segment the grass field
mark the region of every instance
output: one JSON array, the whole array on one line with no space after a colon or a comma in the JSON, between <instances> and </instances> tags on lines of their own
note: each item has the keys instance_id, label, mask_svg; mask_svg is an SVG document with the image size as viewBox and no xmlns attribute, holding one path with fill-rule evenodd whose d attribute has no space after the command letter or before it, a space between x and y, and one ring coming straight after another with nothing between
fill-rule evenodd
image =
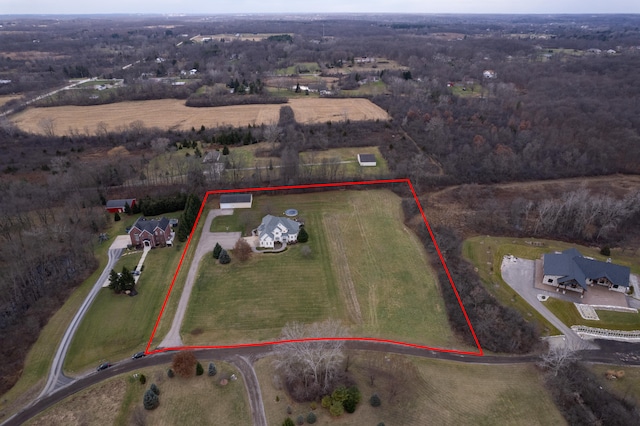
<instances>
[{"instance_id":1,"label":"grass field","mask_svg":"<svg viewBox=\"0 0 640 426\"><path fill-rule=\"evenodd\" d=\"M205 424L212 425L246 425L251 423L250 411L242 377L238 374L234 367L224 362L214 361L218 371L216 376L210 378L206 375L185 379L177 377L170 379L165 375L169 365L147 368L138 371L147 377L147 382L144 386L130 374L118 376L72 396L51 408L27 424L32 426L51 425L79 426L89 424L113 425L122 426L137 424L132 418L133 413L141 408L144 393L151 383L156 383L160 391L160 406L153 411L141 410L146 423L160 426ZM223 387L218 383L222 377L228 377L234 372L239 379ZM206 371L209 360L200 360Z\"/></svg>"},{"instance_id":2,"label":"grass field","mask_svg":"<svg viewBox=\"0 0 640 426\"><path fill-rule=\"evenodd\" d=\"M19 95L3 95L1 96L0 97L0 107L12 100L21 98L23 96Z\"/></svg>"},{"instance_id":3,"label":"grass field","mask_svg":"<svg viewBox=\"0 0 640 426\"><path fill-rule=\"evenodd\" d=\"M65 363L65 371L72 375L80 373L104 360L114 361L129 356L134 352L144 349L150 336L158 314L182 252L176 246L152 250L147 256L142 273L136 287L139 294L133 298L123 294L117 295L107 288L101 290L79 327L70 347ZM116 270L120 269L122 265L135 266L137 255L124 256L118 263Z\"/></svg>"},{"instance_id":4,"label":"grass field","mask_svg":"<svg viewBox=\"0 0 640 426\"><path fill-rule=\"evenodd\" d=\"M600 310L596 310L600 320L587 320L582 318L577 309L573 303L552 298L545 302L545 306L559 319L568 326L579 325L583 325L600 328L618 330L640 330L640 314L636 313L619 312Z\"/></svg>"},{"instance_id":5,"label":"grass field","mask_svg":"<svg viewBox=\"0 0 640 426\"><path fill-rule=\"evenodd\" d=\"M312 322L331 317L342 320L350 327L352 336L371 336L408 341L441 347L451 347L456 344L449 328L440 295L424 250L415 236L403 225L399 197L388 190L336 191L325 193L254 197L254 208L240 212L251 215L249 222L257 226L266 210L278 215L289 207L298 209L310 235L311 258L304 258L300 251L303 244L291 246L281 254L255 255L246 263L235 261L226 266L218 265L206 258L200 269L191 300L182 328L185 344L237 343L277 338L281 328L289 321Z\"/></svg>"},{"instance_id":6,"label":"grass field","mask_svg":"<svg viewBox=\"0 0 640 426\"><path fill-rule=\"evenodd\" d=\"M357 352L350 355L351 364L349 368L362 394L362 400L353 414L345 414L338 418L332 418L325 409L318 407L315 411L318 425L337 425L344 426L375 425L382 421L387 425L458 425L462 424L487 425L505 424L512 425L557 425L566 424L543 387L539 374L532 365L510 365L494 366L465 364L434 360L405 358L395 355L374 354L366 352ZM261 387L268 425L279 426L287 416L286 407L290 404L293 413L290 417L295 420L299 414L306 415L311 409L309 403L296 403L289 399L285 391L276 387L273 380L275 373L272 366L273 358L263 358L255 364ZM382 357L389 363L401 361L412 363L410 379L402 384L404 392L393 402L389 402L389 378L380 374L370 387L368 357ZM382 402L381 407L374 408L367 402L373 393L378 393Z\"/></svg>"},{"instance_id":7,"label":"grass field","mask_svg":"<svg viewBox=\"0 0 640 426\"><path fill-rule=\"evenodd\" d=\"M44 130L40 124L44 120L53 120L54 131L56 135L68 134L70 129L81 131L95 132L101 123L106 123L108 131L124 130L135 122L142 122L145 127L186 130L203 125L207 127L260 125L278 122L281 104L241 105L218 107L192 108L185 106L183 100L165 99L163 100L135 101L93 106L67 106L44 108L30 108L14 116L13 121L21 129L28 132L43 134ZM305 124L332 121L344 121L348 119L354 121L388 119L386 112L366 99L299 98L290 100L289 105L293 109L297 121Z\"/></svg>"},{"instance_id":8,"label":"grass field","mask_svg":"<svg viewBox=\"0 0 640 426\"><path fill-rule=\"evenodd\" d=\"M340 95L361 96L371 96L384 94L389 92L386 85L383 81L381 80L364 84L357 89L353 90L342 90Z\"/></svg>"},{"instance_id":9,"label":"grass field","mask_svg":"<svg viewBox=\"0 0 640 426\"><path fill-rule=\"evenodd\" d=\"M621 397L634 402L636 405L640 405L640 367L613 365L593 364L588 367L600 377L604 387ZM620 379L610 380L605 380L605 374L608 370L619 371L624 371L624 377Z\"/></svg>"}]
</instances>

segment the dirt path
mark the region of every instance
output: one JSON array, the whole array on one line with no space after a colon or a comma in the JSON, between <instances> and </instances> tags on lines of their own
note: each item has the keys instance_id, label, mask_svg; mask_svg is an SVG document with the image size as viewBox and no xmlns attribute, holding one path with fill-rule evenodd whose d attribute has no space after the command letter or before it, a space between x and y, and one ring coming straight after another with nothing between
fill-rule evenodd
<instances>
[{"instance_id":1,"label":"dirt path","mask_svg":"<svg viewBox=\"0 0 640 426\"><path fill-rule=\"evenodd\" d=\"M183 343L180 335L180 331L182 324L197 275L198 267L202 259L207 255L212 252L217 242L225 249L232 249L236 242L241 236L241 232L234 232L216 233L210 232L212 222L215 217L234 214L232 209L212 209L208 214L203 227L201 237L191 264L172 324L171 329L162 341L158 347L165 348L182 347Z\"/></svg>"}]
</instances>

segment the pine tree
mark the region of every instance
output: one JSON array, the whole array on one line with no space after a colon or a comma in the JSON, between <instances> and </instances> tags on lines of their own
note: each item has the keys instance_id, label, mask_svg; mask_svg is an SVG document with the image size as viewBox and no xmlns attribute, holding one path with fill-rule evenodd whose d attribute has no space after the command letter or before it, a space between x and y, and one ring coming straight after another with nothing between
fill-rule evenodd
<instances>
[{"instance_id":1,"label":"pine tree","mask_svg":"<svg viewBox=\"0 0 640 426\"><path fill-rule=\"evenodd\" d=\"M131 208L128 202L125 202L124 210L124 214L125 213L129 215L132 213Z\"/></svg>"},{"instance_id":2,"label":"pine tree","mask_svg":"<svg viewBox=\"0 0 640 426\"><path fill-rule=\"evenodd\" d=\"M216 247L215 245L213 252L213 256L215 259L219 259L220 254L222 250L222 248L220 244L218 243L216 243Z\"/></svg>"},{"instance_id":3,"label":"pine tree","mask_svg":"<svg viewBox=\"0 0 640 426\"><path fill-rule=\"evenodd\" d=\"M299 231L297 240L300 242L304 243L308 241L309 237L308 233L307 232L304 227L301 227Z\"/></svg>"},{"instance_id":4,"label":"pine tree","mask_svg":"<svg viewBox=\"0 0 640 426\"><path fill-rule=\"evenodd\" d=\"M226 156L227 155L229 155L230 151L228 147L228 146L225 145L223 149L222 154Z\"/></svg>"},{"instance_id":5,"label":"pine tree","mask_svg":"<svg viewBox=\"0 0 640 426\"><path fill-rule=\"evenodd\" d=\"M212 362L210 362L208 368L208 376L214 376L217 374L217 370L215 364Z\"/></svg>"},{"instance_id":6,"label":"pine tree","mask_svg":"<svg viewBox=\"0 0 640 426\"><path fill-rule=\"evenodd\" d=\"M148 410L152 410L158 407L159 405L159 398L157 394L155 393L150 389L148 389L145 393L143 399L143 404L144 408Z\"/></svg>"},{"instance_id":7,"label":"pine tree","mask_svg":"<svg viewBox=\"0 0 640 426\"><path fill-rule=\"evenodd\" d=\"M203 374L204 372L204 370L200 362L197 362L196 367L196 375L199 376Z\"/></svg>"},{"instance_id":8,"label":"pine tree","mask_svg":"<svg viewBox=\"0 0 640 426\"><path fill-rule=\"evenodd\" d=\"M118 212L115 212L114 219L115 222L117 222L121 220L121 218Z\"/></svg>"},{"instance_id":9,"label":"pine tree","mask_svg":"<svg viewBox=\"0 0 640 426\"><path fill-rule=\"evenodd\" d=\"M224 249L223 248L220 254L219 259L220 264L229 264L231 261L230 254L229 256L228 252Z\"/></svg>"},{"instance_id":10,"label":"pine tree","mask_svg":"<svg viewBox=\"0 0 640 426\"><path fill-rule=\"evenodd\" d=\"M156 394L156 395L160 395L160 391L156 384L154 383L152 383L150 387L150 390Z\"/></svg>"}]
</instances>

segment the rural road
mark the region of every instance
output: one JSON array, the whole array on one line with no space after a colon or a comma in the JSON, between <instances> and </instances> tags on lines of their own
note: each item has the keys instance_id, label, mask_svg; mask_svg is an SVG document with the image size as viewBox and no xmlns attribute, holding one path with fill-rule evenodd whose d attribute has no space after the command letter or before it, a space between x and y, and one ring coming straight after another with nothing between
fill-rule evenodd
<instances>
[{"instance_id":1,"label":"rural road","mask_svg":"<svg viewBox=\"0 0 640 426\"><path fill-rule=\"evenodd\" d=\"M183 290L181 295L176 313L169 331L158 347L163 348L178 348L183 346L180 331L194 284L197 276L198 268L200 262L206 255L211 254L217 242L225 249L232 249L237 241L241 236L241 232L234 232L216 233L210 232L212 222L215 217L233 214L233 209L212 209L207 216L202 230L202 234L192 262L190 266Z\"/></svg>"},{"instance_id":2,"label":"rural road","mask_svg":"<svg viewBox=\"0 0 640 426\"><path fill-rule=\"evenodd\" d=\"M146 367L169 364L175 352L168 351L154 354L138 360L127 359L106 370L99 372L93 372L42 398L38 399L31 405L4 422L3 426L18 426L71 395L110 378ZM413 347L386 343L358 341L346 341L345 348L349 350L361 350L394 353L427 358L474 364L500 365L537 362L539 357L535 355L513 356L484 356L462 355L444 352L431 351ZM239 359L246 363L271 354L271 346L247 346L235 348L203 349L194 351L199 360L222 360L236 365L243 375L247 388L259 389L249 374L244 373L245 369L240 367ZM640 344L606 341L597 341L602 349L582 351L581 358L585 361L623 365L640 365ZM258 410L264 412L261 398L254 397L255 392L250 392L252 415L259 415L254 408L259 404L262 408ZM264 424L257 418L254 424L260 426Z\"/></svg>"},{"instance_id":3,"label":"rural road","mask_svg":"<svg viewBox=\"0 0 640 426\"><path fill-rule=\"evenodd\" d=\"M72 379L66 377L63 373L63 365L68 349L80 323L99 292L122 253L124 249L118 245L116 240L108 252L109 260L103 271L77 312L66 330L54 356L51 368L48 375L46 384L38 397L38 399L48 395L57 389L71 383Z\"/></svg>"}]
</instances>

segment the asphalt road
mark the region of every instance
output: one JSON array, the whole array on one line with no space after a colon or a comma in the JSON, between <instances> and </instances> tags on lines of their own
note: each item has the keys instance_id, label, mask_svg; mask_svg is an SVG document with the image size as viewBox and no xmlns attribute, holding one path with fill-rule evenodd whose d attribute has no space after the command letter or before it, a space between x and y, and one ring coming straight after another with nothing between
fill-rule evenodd
<instances>
[{"instance_id":1,"label":"asphalt road","mask_svg":"<svg viewBox=\"0 0 640 426\"><path fill-rule=\"evenodd\" d=\"M154 354L138 360L125 360L104 371L92 373L68 384L54 392L37 400L25 409L3 423L5 426L21 425L44 410L56 404L71 395L112 377L147 367L170 363L175 352L168 351ZM539 357L535 355L513 356L498 356L490 355L482 356L464 355L426 350L413 347L387 343L354 341L347 341L344 346L349 350L363 350L402 354L420 357L466 363L496 365L528 363L537 362ZM250 395L259 393L259 384L246 373L242 365L271 354L270 344L265 346L251 346L236 348L212 349L196 350L196 356L201 359L211 359L222 360L235 364L243 375L250 396L253 401L251 408L255 417L256 403L263 407L261 401L257 401ZM640 365L640 344L635 344L601 340L596 342L602 349L581 351L581 358L586 362L606 363L622 365ZM258 426L265 424L254 419Z\"/></svg>"}]
</instances>

